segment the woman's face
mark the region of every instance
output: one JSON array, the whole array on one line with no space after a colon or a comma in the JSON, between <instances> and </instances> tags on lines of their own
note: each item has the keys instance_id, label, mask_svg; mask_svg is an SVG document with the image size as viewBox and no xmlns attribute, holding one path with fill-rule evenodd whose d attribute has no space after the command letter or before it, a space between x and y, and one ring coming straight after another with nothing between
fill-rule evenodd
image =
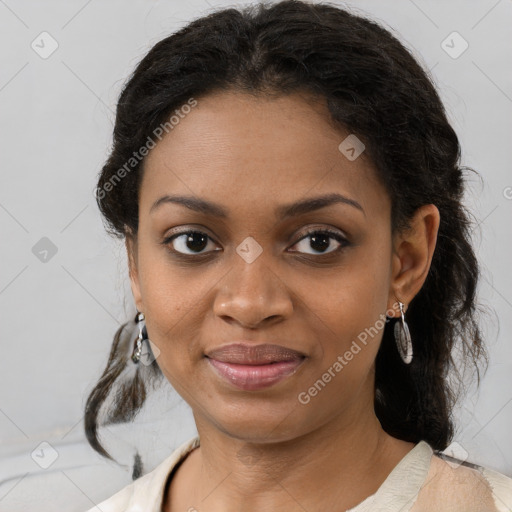
<instances>
[{"instance_id":1,"label":"woman's face","mask_svg":"<svg viewBox=\"0 0 512 512\"><path fill-rule=\"evenodd\" d=\"M290 440L329 423L345 422L373 408L374 361L383 332L385 316L396 300L392 284L393 260L389 198L364 152L359 156L350 150L350 139L339 149L347 135L328 124L326 107L309 103L298 93L272 100L231 92L223 92L203 98L147 155L140 192L138 237L136 245L130 245L132 289L138 309L145 314L149 339L160 351L156 362L172 385L192 407L198 426L207 424L242 440ZM278 378L261 382L261 374L274 372L267 363L264 370L242 368L235 363L221 365L205 356L216 348L238 342L279 345L302 354L279 366ZM164 197L189 197L189 207ZM214 204L216 208L196 207L200 202ZM216 371L222 365L232 380ZM325 196L331 201L314 201Z\"/></svg>"}]
</instances>

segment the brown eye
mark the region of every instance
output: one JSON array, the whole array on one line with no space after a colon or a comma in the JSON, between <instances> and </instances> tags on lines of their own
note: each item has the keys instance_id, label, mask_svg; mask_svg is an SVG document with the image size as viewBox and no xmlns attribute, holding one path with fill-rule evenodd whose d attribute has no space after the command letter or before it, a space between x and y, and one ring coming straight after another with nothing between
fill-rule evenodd
<instances>
[{"instance_id":1,"label":"brown eye","mask_svg":"<svg viewBox=\"0 0 512 512\"><path fill-rule=\"evenodd\" d=\"M308 232L305 237L304 237L292 247L303 245L301 250L295 252L304 252L307 254L318 255L327 254L335 251L341 247L348 245L348 241L338 232L324 229L325 230L316 230ZM314 251L308 253L308 249Z\"/></svg>"},{"instance_id":2,"label":"brown eye","mask_svg":"<svg viewBox=\"0 0 512 512\"><path fill-rule=\"evenodd\" d=\"M204 251L211 239L207 234L199 231L188 231L173 235L164 241L165 245L172 244L172 250L178 253L186 255L203 254L210 251Z\"/></svg>"}]
</instances>

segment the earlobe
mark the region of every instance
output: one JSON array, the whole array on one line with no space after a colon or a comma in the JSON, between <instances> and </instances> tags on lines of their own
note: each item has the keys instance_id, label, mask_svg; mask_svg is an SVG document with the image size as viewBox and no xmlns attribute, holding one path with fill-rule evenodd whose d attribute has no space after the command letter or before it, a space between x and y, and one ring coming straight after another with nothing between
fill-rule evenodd
<instances>
[{"instance_id":1,"label":"earlobe","mask_svg":"<svg viewBox=\"0 0 512 512\"><path fill-rule=\"evenodd\" d=\"M136 240L131 236L127 235L125 241L125 248L126 246L129 275L132 293L136 307L139 312L144 312L140 288L138 269L137 246Z\"/></svg>"},{"instance_id":2,"label":"earlobe","mask_svg":"<svg viewBox=\"0 0 512 512\"><path fill-rule=\"evenodd\" d=\"M430 267L436 244L440 219L440 215L436 205L429 204L421 207L417 210L410 222L410 228L396 234L393 243L392 266L392 279L388 304L388 308L398 301L408 305L421 289L427 277Z\"/></svg>"}]
</instances>

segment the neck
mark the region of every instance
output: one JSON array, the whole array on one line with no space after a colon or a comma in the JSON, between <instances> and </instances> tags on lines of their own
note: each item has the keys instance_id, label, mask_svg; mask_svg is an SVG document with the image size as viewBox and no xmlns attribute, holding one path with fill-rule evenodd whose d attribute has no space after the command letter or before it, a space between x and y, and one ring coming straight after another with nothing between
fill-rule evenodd
<instances>
[{"instance_id":1,"label":"neck","mask_svg":"<svg viewBox=\"0 0 512 512\"><path fill-rule=\"evenodd\" d=\"M188 473L189 477L183 480L183 495L187 496L178 509L218 511L228 512L242 510L249 512L260 510L275 511L285 508L289 512L309 510L344 509L353 507L377 490L392 469L413 445L396 440L384 432L374 413L373 407L359 405L357 414L346 412L319 427L299 437L277 440L273 438L250 440L237 438L222 431L200 417L195 417L202 445L189 456Z\"/></svg>"}]
</instances>

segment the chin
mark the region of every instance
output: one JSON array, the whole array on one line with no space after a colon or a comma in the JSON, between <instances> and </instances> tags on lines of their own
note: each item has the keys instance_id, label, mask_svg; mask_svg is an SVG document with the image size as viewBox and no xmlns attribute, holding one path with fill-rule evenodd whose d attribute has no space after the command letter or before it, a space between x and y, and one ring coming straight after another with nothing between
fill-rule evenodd
<instances>
[{"instance_id":1,"label":"chin","mask_svg":"<svg viewBox=\"0 0 512 512\"><path fill-rule=\"evenodd\" d=\"M208 404L207 408L211 411L208 418L203 417L200 422L208 421L217 429L228 436L241 441L258 443L283 442L291 440L304 434L300 426L304 423L298 416L300 411L292 400L288 408L281 403L269 403L267 399L261 406L255 405L250 399L245 403L238 402L234 404L231 400L229 404L224 403ZM196 415L196 424L198 419Z\"/></svg>"}]
</instances>

